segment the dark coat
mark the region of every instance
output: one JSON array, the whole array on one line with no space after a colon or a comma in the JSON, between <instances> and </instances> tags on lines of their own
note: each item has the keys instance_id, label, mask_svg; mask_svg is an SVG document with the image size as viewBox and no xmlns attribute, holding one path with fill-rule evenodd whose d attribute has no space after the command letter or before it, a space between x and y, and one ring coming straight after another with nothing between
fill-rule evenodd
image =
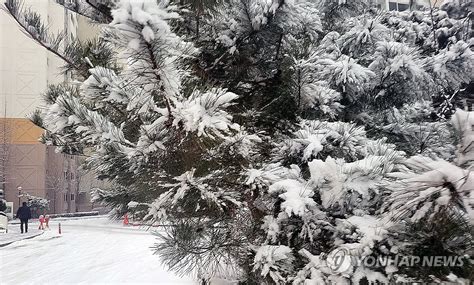
<instances>
[{"instance_id":1,"label":"dark coat","mask_svg":"<svg viewBox=\"0 0 474 285\"><path fill-rule=\"evenodd\" d=\"M20 206L22 207L18 208L16 216L21 220L26 220L31 219L31 211L29 207L27 206Z\"/></svg>"}]
</instances>

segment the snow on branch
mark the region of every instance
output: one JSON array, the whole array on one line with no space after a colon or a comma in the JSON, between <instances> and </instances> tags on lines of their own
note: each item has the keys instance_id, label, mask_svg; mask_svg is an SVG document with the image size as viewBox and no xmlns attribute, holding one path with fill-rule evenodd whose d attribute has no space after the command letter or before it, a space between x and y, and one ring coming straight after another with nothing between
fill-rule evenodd
<instances>
[{"instance_id":1,"label":"snow on branch","mask_svg":"<svg viewBox=\"0 0 474 285\"><path fill-rule=\"evenodd\" d=\"M224 109L232 105L234 100L239 96L225 89L213 88L204 92L198 90L194 91L187 99L181 101L175 100L176 108L171 112L174 118L173 122L173 126L177 127L181 127L188 133L196 132L198 136L204 136L212 138L218 137L223 138L232 131L239 131L239 125L232 122L232 116L225 111Z\"/></svg>"},{"instance_id":2,"label":"snow on branch","mask_svg":"<svg viewBox=\"0 0 474 285\"><path fill-rule=\"evenodd\" d=\"M454 44L449 46L444 49L440 50L439 54L433 57L433 70L443 85L454 90L461 88L464 84L468 84L474 80L474 57L474 53L470 47L469 44L463 41L459 41Z\"/></svg>"},{"instance_id":3,"label":"snow on branch","mask_svg":"<svg viewBox=\"0 0 474 285\"><path fill-rule=\"evenodd\" d=\"M129 97L133 97L133 95L126 92L125 84L122 79L117 76L113 70L101 67L97 67L89 70L90 74L89 78L82 83L81 87L81 91L85 99L100 104L100 102L114 102L125 105L129 102ZM96 104L96 108L101 106L99 105Z\"/></svg>"},{"instance_id":4,"label":"snow on branch","mask_svg":"<svg viewBox=\"0 0 474 285\"><path fill-rule=\"evenodd\" d=\"M111 8L115 7L116 1L114 0L56 0L57 3L63 6L67 9L92 20L99 23L108 23L112 21Z\"/></svg>"},{"instance_id":5,"label":"snow on branch","mask_svg":"<svg viewBox=\"0 0 474 285\"><path fill-rule=\"evenodd\" d=\"M460 166L466 163L474 163L474 111L469 112L458 109L452 118L451 122L459 134L459 142L457 152L457 162Z\"/></svg>"},{"instance_id":6,"label":"snow on branch","mask_svg":"<svg viewBox=\"0 0 474 285\"><path fill-rule=\"evenodd\" d=\"M181 96L180 92L183 78L187 75L186 68L182 61L194 55L197 51L191 43L186 42L172 31L167 21L174 19L178 19L179 15L162 3L158 4L153 0L138 0L134 1L122 1L116 10L111 11L114 19L110 25L111 33L115 33L110 37L122 52L121 56L128 64L124 74L136 79L128 83L139 86L148 92L154 91L159 93L164 104L171 114L172 100Z\"/></svg>"},{"instance_id":7,"label":"snow on branch","mask_svg":"<svg viewBox=\"0 0 474 285\"><path fill-rule=\"evenodd\" d=\"M259 271L262 277L269 277L275 284L279 284L285 282L287 274L293 269L293 265L294 257L292 253L292 249L290 247L282 245L267 245L259 247L255 255L253 267L253 271Z\"/></svg>"},{"instance_id":8,"label":"snow on branch","mask_svg":"<svg viewBox=\"0 0 474 285\"><path fill-rule=\"evenodd\" d=\"M45 124L48 130L55 133L63 133L66 128L73 128L76 133L82 133L82 141L87 144L90 144L97 140L101 141L105 144L112 144L122 148L135 146L125 138L121 129L116 126L105 117L99 114L98 112L89 110L81 103L79 99L66 92L56 99L56 103L52 105L47 111L45 118Z\"/></svg>"},{"instance_id":9,"label":"snow on branch","mask_svg":"<svg viewBox=\"0 0 474 285\"><path fill-rule=\"evenodd\" d=\"M416 156L407 160L404 164L405 168L400 172L394 173L390 176L399 179L388 186L393 191L390 197L387 201L387 207L390 212L389 217L393 220L409 219L413 222L417 222L421 220L431 221L436 218L439 213L446 210L451 210L455 212L465 212L469 211L471 201L469 200L474 191L474 176L472 171L466 170L444 160L435 160L420 156Z\"/></svg>"},{"instance_id":10,"label":"snow on branch","mask_svg":"<svg viewBox=\"0 0 474 285\"><path fill-rule=\"evenodd\" d=\"M148 214L144 219L152 219L153 221L166 220L169 214L177 209L186 210L185 207L196 213L213 210L223 211L229 204L240 205L240 203L233 194L215 185L218 181L212 179L218 179L218 173L212 173L204 177L195 177L195 169L192 169L173 179L178 183L170 183L161 185L167 190L156 199L151 205Z\"/></svg>"},{"instance_id":11,"label":"snow on branch","mask_svg":"<svg viewBox=\"0 0 474 285\"><path fill-rule=\"evenodd\" d=\"M318 63L322 66L319 72L323 78L338 87L344 92L355 92L363 89L365 84L375 77L375 73L369 69L357 63L354 59L344 55L341 55L336 61L328 58L319 60Z\"/></svg>"},{"instance_id":12,"label":"snow on branch","mask_svg":"<svg viewBox=\"0 0 474 285\"><path fill-rule=\"evenodd\" d=\"M297 216L303 216L309 211L308 208L316 205L315 201L311 198L314 194L314 193L310 186L306 185L300 181L296 180L289 179L285 179L275 183L269 187L269 193L275 194L284 201L281 205L282 210L285 211L288 216L292 216L293 214Z\"/></svg>"}]
</instances>

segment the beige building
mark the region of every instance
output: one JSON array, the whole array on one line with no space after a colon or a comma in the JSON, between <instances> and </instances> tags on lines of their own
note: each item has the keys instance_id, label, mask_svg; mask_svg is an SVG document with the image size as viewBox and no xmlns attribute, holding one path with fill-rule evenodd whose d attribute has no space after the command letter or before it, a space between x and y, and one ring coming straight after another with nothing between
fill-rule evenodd
<instances>
[{"instance_id":1,"label":"beige building","mask_svg":"<svg viewBox=\"0 0 474 285\"><path fill-rule=\"evenodd\" d=\"M43 130L31 123L28 119L14 118L1 118L0 123L4 129L10 129L6 136L2 137L5 146L3 154L7 156L5 160L4 173L3 177L6 200L14 203L15 210L19 202L27 201L26 195L29 195L46 198L50 201L50 213L54 213L73 212L77 210L76 199L79 192L79 181L78 174L79 158L58 153L55 152L55 147L43 145L37 141L43 132Z\"/></svg>"},{"instance_id":2,"label":"beige building","mask_svg":"<svg viewBox=\"0 0 474 285\"><path fill-rule=\"evenodd\" d=\"M445 0L377 0L377 4L379 8L386 10L389 10L394 11L392 10L402 11L409 10L410 8L410 4L414 5L413 6L413 9L418 9L424 7L439 7L442 3Z\"/></svg>"},{"instance_id":3,"label":"beige building","mask_svg":"<svg viewBox=\"0 0 474 285\"><path fill-rule=\"evenodd\" d=\"M38 93L45 91L48 84L52 84L61 82L65 80L65 76L60 73L60 67L64 64L61 60L38 45L23 33L12 17L4 11L0 9L0 110L2 117L13 118L24 118L32 113L37 107L41 105L41 98ZM64 9L53 0L24 0L24 7L31 7L31 10L39 13L51 31L58 32L65 31L71 36L75 36L77 29L76 16Z\"/></svg>"},{"instance_id":4,"label":"beige building","mask_svg":"<svg viewBox=\"0 0 474 285\"><path fill-rule=\"evenodd\" d=\"M14 203L14 211L18 207L18 203L26 200L25 194L46 198L50 201L50 213L76 212L90 204L87 199L82 199L85 206L78 203L80 175L78 169L80 158L57 153L54 147L43 145L38 140L44 131L25 119L36 109L42 105L41 98L41 93L45 91L48 85L68 81L67 77L60 72L60 67L64 64L60 59L37 44L22 32L20 28L11 16L4 11L0 9L0 188L4 189L6 200ZM69 38L78 36L78 19L76 15L57 4L55 0L24 0L24 7L29 7L40 14L52 32L65 31Z\"/></svg>"}]
</instances>

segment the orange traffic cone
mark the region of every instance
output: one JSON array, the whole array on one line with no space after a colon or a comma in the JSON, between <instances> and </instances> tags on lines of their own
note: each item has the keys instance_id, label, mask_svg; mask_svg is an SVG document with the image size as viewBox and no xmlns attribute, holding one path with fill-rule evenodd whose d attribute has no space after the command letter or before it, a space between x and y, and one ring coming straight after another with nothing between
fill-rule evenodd
<instances>
[{"instance_id":1,"label":"orange traffic cone","mask_svg":"<svg viewBox=\"0 0 474 285\"><path fill-rule=\"evenodd\" d=\"M129 214L125 213L123 223L124 226L129 225L129 222L128 215Z\"/></svg>"}]
</instances>

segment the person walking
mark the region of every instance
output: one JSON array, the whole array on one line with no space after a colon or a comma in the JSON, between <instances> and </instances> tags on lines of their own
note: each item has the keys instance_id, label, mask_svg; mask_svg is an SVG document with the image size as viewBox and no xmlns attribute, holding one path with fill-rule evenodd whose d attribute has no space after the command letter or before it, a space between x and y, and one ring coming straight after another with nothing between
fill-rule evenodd
<instances>
[{"instance_id":1,"label":"person walking","mask_svg":"<svg viewBox=\"0 0 474 285\"><path fill-rule=\"evenodd\" d=\"M28 220L31 219L31 211L26 202L23 202L21 207L18 208L17 212L16 217L20 219L21 227L20 225L21 233L25 232L24 231L24 226L26 234L28 231Z\"/></svg>"}]
</instances>

